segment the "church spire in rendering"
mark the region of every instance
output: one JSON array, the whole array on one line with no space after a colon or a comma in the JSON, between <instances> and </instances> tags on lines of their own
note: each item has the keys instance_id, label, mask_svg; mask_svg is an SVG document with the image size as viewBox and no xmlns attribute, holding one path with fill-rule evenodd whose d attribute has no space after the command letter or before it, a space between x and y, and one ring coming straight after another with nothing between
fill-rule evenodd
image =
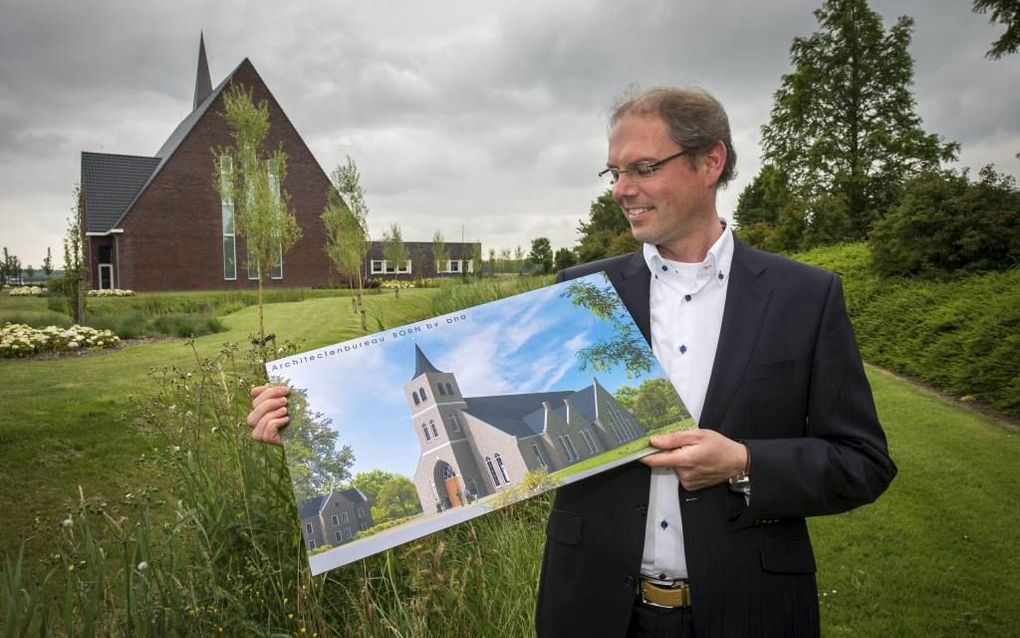
<instances>
[{"instance_id":1,"label":"church spire in rendering","mask_svg":"<svg viewBox=\"0 0 1020 638\"><path fill-rule=\"evenodd\" d=\"M212 93L212 88L210 74L205 51L204 40L204 33L200 32L200 42L196 78L193 110L197 109L200 104Z\"/></svg>"}]
</instances>

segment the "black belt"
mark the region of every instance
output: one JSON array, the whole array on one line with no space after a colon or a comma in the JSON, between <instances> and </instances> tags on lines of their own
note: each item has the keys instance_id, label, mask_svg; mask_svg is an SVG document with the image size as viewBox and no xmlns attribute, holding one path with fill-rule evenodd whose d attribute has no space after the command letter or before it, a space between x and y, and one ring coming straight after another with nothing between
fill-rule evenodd
<instances>
[{"instance_id":1,"label":"black belt","mask_svg":"<svg viewBox=\"0 0 1020 638\"><path fill-rule=\"evenodd\" d=\"M642 576L639 580L637 593L642 603L655 607L666 608L684 608L691 606L691 590L689 582L685 580L666 581L651 579Z\"/></svg>"}]
</instances>

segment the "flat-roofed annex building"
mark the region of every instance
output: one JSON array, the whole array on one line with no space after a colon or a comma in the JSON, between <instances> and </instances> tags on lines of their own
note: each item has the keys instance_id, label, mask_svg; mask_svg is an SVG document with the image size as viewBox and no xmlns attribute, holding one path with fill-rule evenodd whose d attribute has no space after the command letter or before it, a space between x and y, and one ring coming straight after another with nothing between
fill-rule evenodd
<instances>
[{"instance_id":1,"label":"flat-roofed annex building","mask_svg":"<svg viewBox=\"0 0 1020 638\"><path fill-rule=\"evenodd\" d=\"M223 93L234 83L250 88L255 103L265 100L269 113L270 129L265 148L281 148L287 155L287 173L282 186L304 235L265 281L269 287L324 286L330 284L330 263L323 249L327 238L320 218L331 186L329 179L249 59L245 58L216 88L212 87L203 40L201 36L192 111L181 121L153 156L81 152L81 200L82 222L91 270L91 288L119 288L147 291L256 288L255 273L249 271L244 237L235 236L231 208L215 189L216 167L212 149L230 147L233 142L223 114Z\"/></svg>"}]
</instances>

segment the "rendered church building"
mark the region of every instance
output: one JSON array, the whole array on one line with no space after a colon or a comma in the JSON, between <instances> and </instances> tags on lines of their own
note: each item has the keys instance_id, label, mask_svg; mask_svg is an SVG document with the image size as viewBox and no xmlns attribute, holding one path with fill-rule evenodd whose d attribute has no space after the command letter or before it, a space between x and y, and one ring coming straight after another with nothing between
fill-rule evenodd
<instances>
[{"instance_id":1,"label":"rendered church building","mask_svg":"<svg viewBox=\"0 0 1020 638\"><path fill-rule=\"evenodd\" d=\"M580 390L483 397L463 397L454 374L438 370L415 345L415 371L412 379L404 388L421 451L414 479L424 513L437 512L464 505L517 484L530 471L544 469L551 473L643 436L644 428L596 379Z\"/></svg>"}]
</instances>

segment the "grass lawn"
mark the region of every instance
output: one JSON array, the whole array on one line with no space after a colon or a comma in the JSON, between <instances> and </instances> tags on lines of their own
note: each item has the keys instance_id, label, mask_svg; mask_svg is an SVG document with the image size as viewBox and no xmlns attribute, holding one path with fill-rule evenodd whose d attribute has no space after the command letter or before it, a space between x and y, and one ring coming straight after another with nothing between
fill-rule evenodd
<instances>
[{"instance_id":1,"label":"grass lawn","mask_svg":"<svg viewBox=\"0 0 1020 638\"><path fill-rule=\"evenodd\" d=\"M900 473L888 492L875 504L841 516L814 519L810 523L818 559L823 631L828 636L1011 636L1020 625L1020 564L1015 555L1020 542L1020 506L1014 488L1019 482L1020 430L1000 425L973 411L946 402L905 381L869 367L877 404ZM0 496L0 550L12 554L23 540L28 540L28 568L39 575L39 560L51 553L47 547L81 484L86 496L100 495L125 507L164 483L160 469L142 458L153 444L125 423L126 395L145 395L153 388L147 371L163 365L188 366L194 357L181 339L143 344L89 356L40 361L0 360L0 383L5 401L0 418L0 476L5 488ZM348 298L323 298L267 306L267 326L272 331L309 349L352 337L361 332ZM529 614L544 528L539 521L492 538L511 543L500 556L526 577L518 588L488 598L514 600L513 614ZM429 312L432 290L404 290L398 303L389 295L367 297L370 315L389 326L420 318ZM254 307L224 317L228 331L195 340L202 354L214 354L224 342L246 342L257 321ZM485 616L482 621L503 625Z\"/></svg>"},{"instance_id":2,"label":"grass lawn","mask_svg":"<svg viewBox=\"0 0 1020 638\"><path fill-rule=\"evenodd\" d=\"M137 432L125 417L129 395L143 396L154 390L149 371L164 366L193 366L195 356L184 340L176 339L128 346L117 350L50 360L22 360L0 359L0 384L5 405L0 415L0 512L0 553L16 554L19 544L25 539L27 556L34 559L52 553L46 550L59 521L67 515L69 504L77 501L79 485L87 497L100 497L112 505L130 506L141 498L162 498L150 489L164 484L159 469L144 458L153 442ZM270 304L265 307L267 329L306 348L318 347L361 335L359 320L352 312L350 297L325 297L301 302ZM372 331L377 319L389 326L424 317L429 311L428 290L405 290L396 304L391 293L365 297ZM195 339L196 348L203 357L216 354L227 341L245 345L257 328L257 308L250 307L222 318L229 331ZM35 306L19 302L19 311L32 311ZM26 566L35 571L34 560Z\"/></svg>"}]
</instances>

